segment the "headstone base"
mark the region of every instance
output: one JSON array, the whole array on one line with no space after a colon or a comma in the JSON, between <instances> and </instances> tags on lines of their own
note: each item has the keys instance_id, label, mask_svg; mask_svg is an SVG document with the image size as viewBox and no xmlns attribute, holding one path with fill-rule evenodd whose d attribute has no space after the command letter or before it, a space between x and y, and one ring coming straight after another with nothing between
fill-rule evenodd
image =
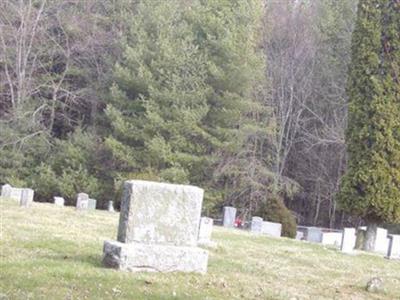
<instances>
[{"instance_id":1,"label":"headstone base","mask_svg":"<svg viewBox=\"0 0 400 300\"><path fill-rule=\"evenodd\" d=\"M191 247L151 244L146 244L134 242L128 243L123 243L116 241L105 241L103 249L103 265L107 267L114 268L120 270L134 272L175 272L173 271L203 273L207 273L208 255L208 251L197 247Z\"/></svg>"}]
</instances>

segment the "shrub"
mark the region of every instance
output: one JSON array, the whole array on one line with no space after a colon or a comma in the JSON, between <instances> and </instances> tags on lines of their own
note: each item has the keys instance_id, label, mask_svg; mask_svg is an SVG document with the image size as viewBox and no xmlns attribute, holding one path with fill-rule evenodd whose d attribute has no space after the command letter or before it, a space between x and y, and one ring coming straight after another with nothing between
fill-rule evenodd
<instances>
[{"instance_id":1,"label":"shrub","mask_svg":"<svg viewBox=\"0 0 400 300\"><path fill-rule=\"evenodd\" d=\"M265 203L261 205L260 209L257 215L268 221L273 222L282 223L282 236L290 237L291 238L295 238L296 234L296 230L297 226L295 218L290 211L285 205L282 199L277 196L273 196L268 199Z\"/></svg>"}]
</instances>

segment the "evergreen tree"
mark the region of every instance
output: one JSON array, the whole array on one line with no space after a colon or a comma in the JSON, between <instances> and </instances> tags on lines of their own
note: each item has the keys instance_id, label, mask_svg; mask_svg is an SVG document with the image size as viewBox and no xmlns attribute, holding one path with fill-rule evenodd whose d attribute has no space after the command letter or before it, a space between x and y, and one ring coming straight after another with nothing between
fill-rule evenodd
<instances>
[{"instance_id":1,"label":"evergreen tree","mask_svg":"<svg viewBox=\"0 0 400 300\"><path fill-rule=\"evenodd\" d=\"M359 2L358 11L358 16L352 40L352 60L350 68L348 87L349 104L348 111L347 148L349 156L347 172L343 179L340 195L342 207L347 211L364 218L368 226L367 234L364 245L364 250L372 250L375 243L376 229L377 225L383 222L400 222L400 90L399 86L400 44L400 14L398 1L386 0L366 0Z\"/></svg>"}]
</instances>

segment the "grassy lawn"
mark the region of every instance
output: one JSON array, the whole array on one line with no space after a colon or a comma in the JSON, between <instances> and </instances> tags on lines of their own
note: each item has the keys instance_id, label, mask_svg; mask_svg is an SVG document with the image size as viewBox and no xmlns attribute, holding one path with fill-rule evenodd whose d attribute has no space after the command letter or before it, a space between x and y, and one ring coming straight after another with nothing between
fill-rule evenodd
<instances>
[{"instance_id":1,"label":"grassy lawn","mask_svg":"<svg viewBox=\"0 0 400 300\"><path fill-rule=\"evenodd\" d=\"M51 204L34 203L31 208L20 208L16 202L0 198L1 233L0 238L0 299L216 299L400 299L400 261L390 261L376 255L364 254L353 256L342 254L334 249L288 239L275 239L262 236L256 236L237 230L229 230L218 227L214 228L213 239L220 245L216 250L210 250L208 275L170 273L166 274L148 273L128 273L102 268L101 263L103 240L116 238L118 214L101 211L81 213L70 207L59 208ZM371 294L364 291L365 284L372 276L380 276L384 281L384 292L376 294Z\"/></svg>"}]
</instances>

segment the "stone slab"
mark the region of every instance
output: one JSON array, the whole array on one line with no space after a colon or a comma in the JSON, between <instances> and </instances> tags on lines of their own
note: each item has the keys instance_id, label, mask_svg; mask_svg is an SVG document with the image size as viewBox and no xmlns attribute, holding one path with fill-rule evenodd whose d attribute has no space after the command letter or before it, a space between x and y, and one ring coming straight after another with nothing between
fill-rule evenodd
<instances>
[{"instance_id":1,"label":"stone slab","mask_svg":"<svg viewBox=\"0 0 400 300\"><path fill-rule=\"evenodd\" d=\"M341 245L342 239L342 235L344 235L340 232L323 232L322 234L322 238L321 243L324 245L332 245L338 247L342 246Z\"/></svg>"},{"instance_id":2,"label":"stone slab","mask_svg":"<svg viewBox=\"0 0 400 300\"><path fill-rule=\"evenodd\" d=\"M89 195L85 193L79 193L77 194L76 209L81 210L86 210L88 209L89 201Z\"/></svg>"},{"instance_id":3,"label":"stone slab","mask_svg":"<svg viewBox=\"0 0 400 300\"><path fill-rule=\"evenodd\" d=\"M89 198L88 201L88 209L90 210L94 210L96 209L97 201L98 200L94 199Z\"/></svg>"},{"instance_id":4,"label":"stone slab","mask_svg":"<svg viewBox=\"0 0 400 300\"><path fill-rule=\"evenodd\" d=\"M114 206L113 201L108 201L108 207L107 208L108 212L114 212L115 210L114 211Z\"/></svg>"},{"instance_id":5,"label":"stone slab","mask_svg":"<svg viewBox=\"0 0 400 300\"><path fill-rule=\"evenodd\" d=\"M20 206L24 206L27 207L31 205L33 201L34 195L34 190L27 188L23 188L25 189L21 189L21 195L20 202Z\"/></svg>"},{"instance_id":6,"label":"stone slab","mask_svg":"<svg viewBox=\"0 0 400 300\"><path fill-rule=\"evenodd\" d=\"M1 192L1 196L7 198L9 198L11 196L12 186L8 184L6 184L2 186Z\"/></svg>"},{"instance_id":7,"label":"stone slab","mask_svg":"<svg viewBox=\"0 0 400 300\"><path fill-rule=\"evenodd\" d=\"M237 211L235 207L225 206L223 209L223 226L226 227L230 228L234 227L236 218L236 213Z\"/></svg>"},{"instance_id":8,"label":"stone slab","mask_svg":"<svg viewBox=\"0 0 400 300\"><path fill-rule=\"evenodd\" d=\"M204 191L198 187L185 185L178 185L138 180L133 180L124 182L124 190L121 205L121 209L118 233L118 241L125 243L136 242L147 244L159 244L181 246L197 246L198 234L202 203Z\"/></svg>"},{"instance_id":9,"label":"stone slab","mask_svg":"<svg viewBox=\"0 0 400 300\"><path fill-rule=\"evenodd\" d=\"M304 232L300 231L296 231L296 238L294 239L299 240L303 240L304 238Z\"/></svg>"},{"instance_id":10,"label":"stone slab","mask_svg":"<svg viewBox=\"0 0 400 300\"><path fill-rule=\"evenodd\" d=\"M353 253L354 248L356 243L356 229L354 228L344 228L343 231L341 247L341 251L345 253Z\"/></svg>"},{"instance_id":11,"label":"stone slab","mask_svg":"<svg viewBox=\"0 0 400 300\"><path fill-rule=\"evenodd\" d=\"M389 259L400 259L400 235L389 235L389 245L388 249L387 256Z\"/></svg>"},{"instance_id":12,"label":"stone slab","mask_svg":"<svg viewBox=\"0 0 400 300\"><path fill-rule=\"evenodd\" d=\"M103 265L107 267L114 268L120 270L134 272L144 271L149 272L186 272L207 273L208 251L197 247L176 246L168 245L152 245L134 242L130 243L123 243L116 241L105 241L103 249Z\"/></svg>"},{"instance_id":13,"label":"stone slab","mask_svg":"<svg viewBox=\"0 0 400 300\"><path fill-rule=\"evenodd\" d=\"M317 227L308 227L307 229L307 233L306 237L307 241L315 243L321 243L322 241L322 229Z\"/></svg>"},{"instance_id":14,"label":"stone slab","mask_svg":"<svg viewBox=\"0 0 400 300\"><path fill-rule=\"evenodd\" d=\"M65 201L63 197L59 197L55 196L54 198L53 196L54 202L54 204L57 206L63 206L65 205Z\"/></svg>"},{"instance_id":15,"label":"stone slab","mask_svg":"<svg viewBox=\"0 0 400 300\"><path fill-rule=\"evenodd\" d=\"M213 229L213 219L211 218L205 217L201 217L200 222L198 239L199 243L205 243L205 244L211 241L211 237Z\"/></svg>"},{"instance_id":16,"label":"stone slab","mask_svg":"<svg viewBox=\"0 0 400 300\"><path fill-rule=\"evenodd\" d=\"M261 229L262 234L265 234L270 236L279 237L281 236L282 225L280 223L276 223L272 222L263 221L262 226L262 231Z\"/></svg>"},{"instance_id":17,"label":"stone slab","mask_svg":"<svg viewBox=\"0 0 400 300\"><path fill-rule=\"evenodd\" d=\"M261 217L253 216L251 222L251 227L250 229L252 233L260 233L262 232L263 220Z\"/></svg>"},{"instance_id":18,"label":"stone slab","mask_svg":"<svg viewBox=\"0 0 400 300\"><path fill-rule=\"evenodd\" d=\"M376 235L375 246L374 251L380 253L387 254L389 245L388 232L386 229L377 227L377 230Z\"/></svg>"}]
</instances>

